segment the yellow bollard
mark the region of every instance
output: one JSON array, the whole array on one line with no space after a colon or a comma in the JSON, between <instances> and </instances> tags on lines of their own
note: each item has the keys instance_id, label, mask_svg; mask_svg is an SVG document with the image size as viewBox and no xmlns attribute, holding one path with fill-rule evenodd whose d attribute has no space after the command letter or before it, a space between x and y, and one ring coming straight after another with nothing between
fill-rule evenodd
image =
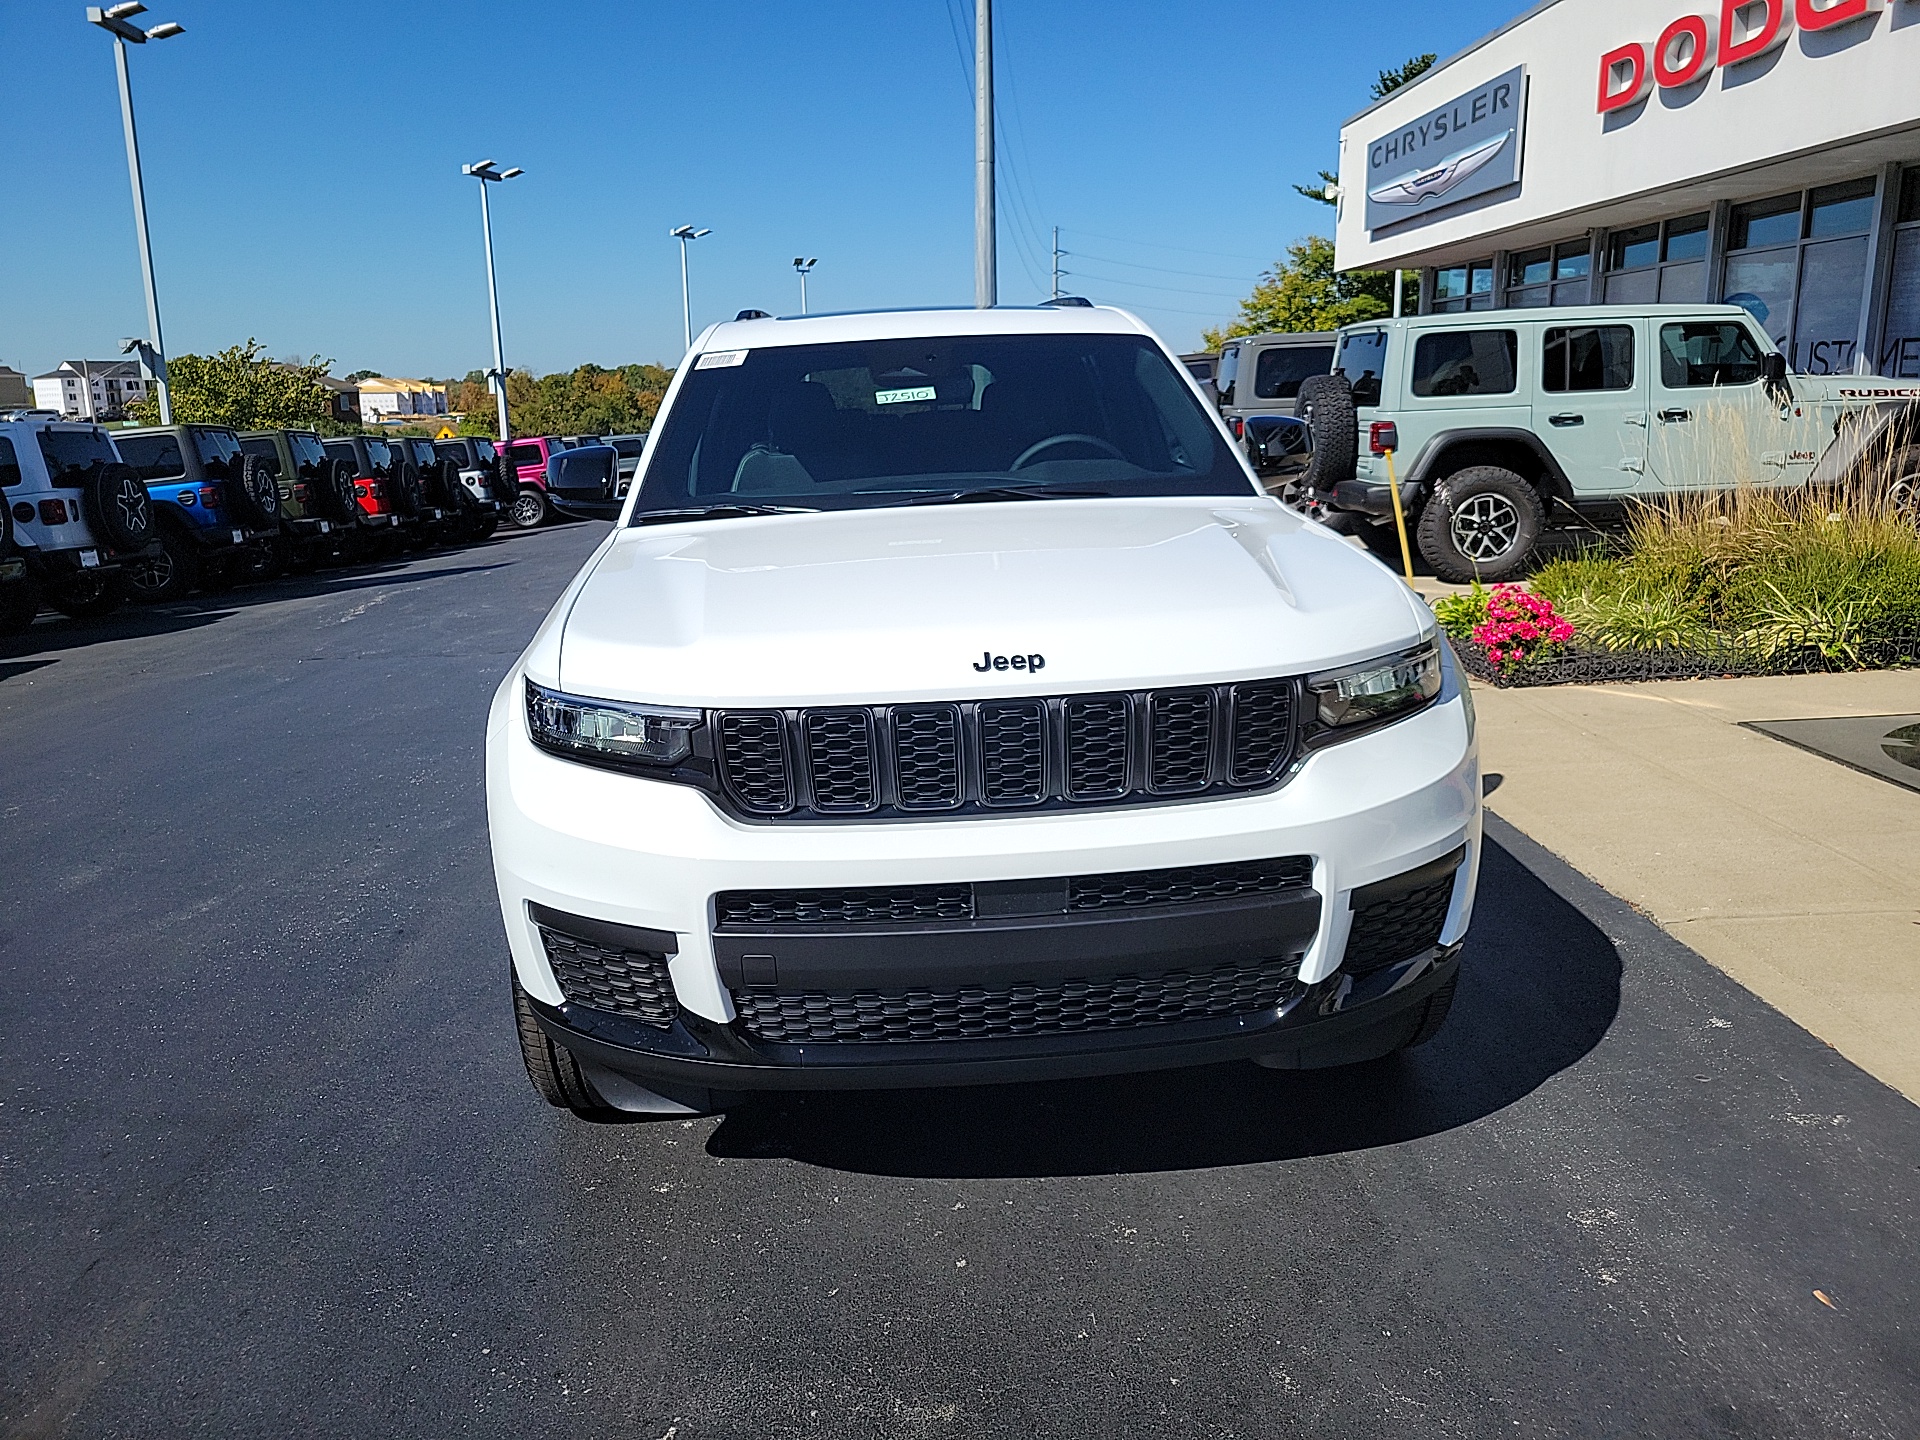
<instances>
[{"instance_id":1,"label":"yellow bollard","mask_svg":"<svg viewBox=\"0 0 1920 1440\"><path fill-rule=\"evenodd\" d=\"M1409 541L1406 528L1404 512L1394 464L1394 453L1391 448L1384 451L1389 473L1391 499L1406 580L1410 587L1414 582L1414 578Z\"/></svg>"}]
</instances>

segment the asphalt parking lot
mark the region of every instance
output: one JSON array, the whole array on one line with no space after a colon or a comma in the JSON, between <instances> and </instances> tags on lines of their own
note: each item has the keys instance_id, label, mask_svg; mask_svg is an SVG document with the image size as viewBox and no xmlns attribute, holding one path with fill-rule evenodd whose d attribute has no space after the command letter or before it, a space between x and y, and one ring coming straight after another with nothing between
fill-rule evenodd
<instances>
[{"instance_id":1,"label":"asphalt parking lot","mask_svg":"<svg viewBox=\"0 0 1920 1440\"><path fill-rule=\"evenodd\" d=\"M520 1071L484 830L481 724L494 685L602 527L573 525L380 569L304 578L86 625L44 621L0 655L0 1435L346 1435L897 1436L1913 1436L1920 1411L1920 1112L1498 820L1454 1019L1428 1050L1348 1074L1288 1075L1244 1067L1004 1089L767 1099L719 1120L587 1126L540 1105Z\"/></svg>"}]
</instances>

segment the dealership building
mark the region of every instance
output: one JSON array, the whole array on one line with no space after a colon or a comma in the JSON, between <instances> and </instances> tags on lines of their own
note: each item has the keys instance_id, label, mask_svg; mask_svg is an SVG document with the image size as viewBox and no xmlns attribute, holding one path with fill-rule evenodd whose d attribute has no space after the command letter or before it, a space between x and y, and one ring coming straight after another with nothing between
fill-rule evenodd
<instances>
[{"instance_id":1,"label":"dealership building","mask_svg":"<svg viewBox=\"0 0 1920 1440\"><path fill-rule=\"evenodd\" d=\"M1920 377L1920 0L1692 0L1549 0L1356 116L1341 128L1337 265L1342 269L1419 271L1422 313L1571 304L1733 301L1758 315L1797 371Z\"/></svg>"}]
</instances>

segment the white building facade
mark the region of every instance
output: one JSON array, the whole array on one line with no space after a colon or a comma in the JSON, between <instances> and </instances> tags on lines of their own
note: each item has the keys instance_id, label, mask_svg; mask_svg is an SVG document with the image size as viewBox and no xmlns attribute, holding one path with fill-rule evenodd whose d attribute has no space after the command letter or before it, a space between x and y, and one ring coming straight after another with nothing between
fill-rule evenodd
<instances>
[{"instance_id":1,"label":"white building facade","mask_svg":"<svg viewBox=\"0 0 1920 1440\"><path fill-rule=\"evenodd\" d=\"M101 420L123 419L128 405L146 395L151 384L132 360L63 361L57 368L32 380L35 408L53 410L70 417Z\"/></svg>"},{"instance_id":2,"label":"white building facade","mask_svg":"<svg viewBox=\"0 0 1920 1440\"><path fill-rule=\"evenodd\" d=\"M359 407L362 417L368 421L397 416L444 416L448 410L447 388L443 385L419 380L379 377L364 379L358 383Z\"/></svg>"},{"instance_id":3,"label":"white building facade","mask_svg":"<svg viewBox=\"0 0 1920 1440\"><path fill-rule=\"evenodd\" d=\"M1547 1L1342 126L1336 261L1341 269L1419 270L1423 312L1562 304L1733 301L1759 316L1797 371L1920 377L1920 0L1553 0Z\"/></svg>"}]
</instances>

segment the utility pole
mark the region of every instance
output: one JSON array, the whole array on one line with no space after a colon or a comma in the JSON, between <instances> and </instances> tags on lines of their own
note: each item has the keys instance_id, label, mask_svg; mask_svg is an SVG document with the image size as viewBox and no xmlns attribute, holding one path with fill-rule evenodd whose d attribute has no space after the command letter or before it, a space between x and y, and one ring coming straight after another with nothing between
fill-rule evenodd
<instances>
[{"instance_id":1,"label":"utility pole","mask_svg":"<svg viewBox=\"0 0 1920 1440\"><path fill-rule=\"evenodd\" d=\"M990 308L997 304L997 247L995 197L995 140L991 0L976 0L976 176L975 203L975 307Z\"/></svg>"},{"instance_id":2,"label":"utility pole","mask_svg":"<svg viewBox=\"0 0 1920 1440\"><path fill-rule=\"evenodd\" d=\"M144 31L128 22L132 16L145 12L145 5L133 0L107 8L87 7L86 20L114 35L117 73L150 332L152 353L158 361L153 374L162 425L173 424L152 258L127 55L127 44L167 39L183 33L183 27L171 21Z\"/></svg>"},{"instance_id":3,"label":"utility pole","mask_svg":"<svg viewBox=\"0 0 1920 1440\"><path fill-rule=\"evenodd\" d=\"M1062 274L1061 261L1063 253L1059 240L1060 228L1056 225L1052 227L1053 243L1052 293L1051 298L1060 299L1063 293L1061 284Z\"/></svg>"},{"instance_id":4,"label":"utility pole","mask_svg":"<svg viewBox=\"0 0 1920 1440\"><path fill-rule=\"evenodd\" d=\"M487 159L475 164L463 166L463 173L480 181L485 249L494 354L494 368L490 375L496 399L499 442L503 449L511 439L504 363L490 222L488 184L513 179L524 172L518 167L498 172L495 160Z\"/></svg>"},{"instance_id":5,"label":"utility pole","mask_svg":"<svg viewBox=\"0 0 1920 1440\"><path fill-rule=\"evenodd\" d=\"M817 258L795 257L792 263L798 275L800 288L800 309L803 316L808 315L807 278L811 271L817 263Z\"/></svg>"}]
</instances>

